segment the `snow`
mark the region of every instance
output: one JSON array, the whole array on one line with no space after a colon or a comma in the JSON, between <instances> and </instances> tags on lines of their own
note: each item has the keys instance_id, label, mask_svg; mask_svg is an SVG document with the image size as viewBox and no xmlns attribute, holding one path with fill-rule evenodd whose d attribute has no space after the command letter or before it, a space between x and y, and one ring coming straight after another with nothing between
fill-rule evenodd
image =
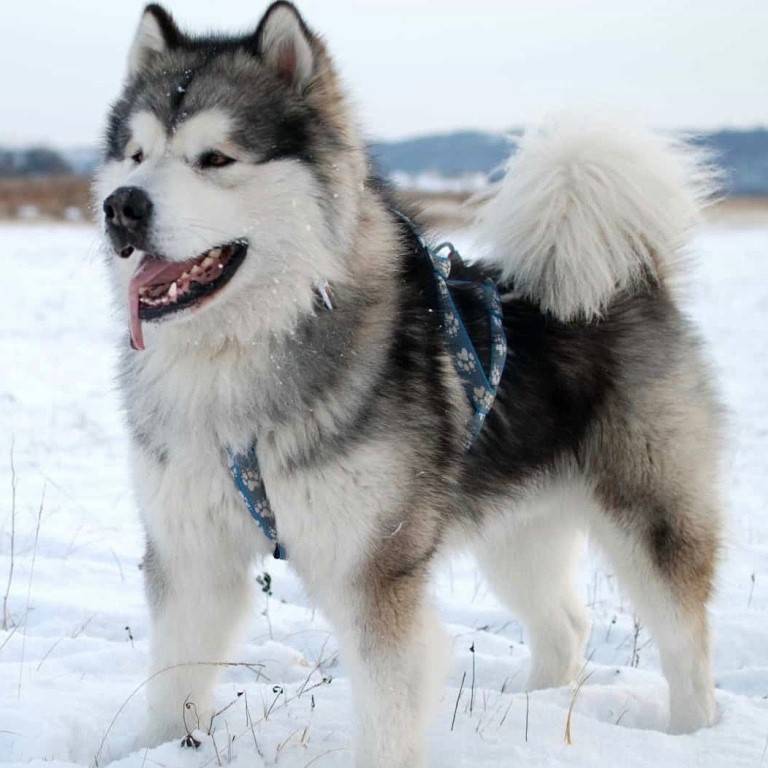
<instances>
[{"instance_id":1,"label":"snow","mask_svg":"<svg viewBox=\"0 0 768 768\"><path fill-rule=\"evenodd\" d=\"M0 634L0 762L51 766L178 767L279 765L289 768L350 766L350 692L334 638L320 616L312 611L288 565L267 561L273 592L266 608L254 608L246 642L224 674L217 693L222 706L235 703L215 720L214 739L200 731L200 749L181 749L177 742L146 750L140 739L147 660L147 616L139 567L143 541L129 484L126 443L114 386L115 348L127 338L112 316L96 232L84 225L21 224L0 226L5 299L0 305L0 592L4 593L11 560L12 452L16 482L15 549L9 604L12 626ZM608 569L593 555L584 562L582 588L594 619L583 688L523 693L529 657L524 631L485 588L469 559L458 559L441 569L435 594L454 644L454 662L430 736L433 766L594 766L621 761L623 768L768 766L768 397L768 265L768 229L708 228L695 243L699 266L688 294L689 308L707 338L730 416L725 489L729 527L712 615L719 723L689 737L665 735L666 691L655 648L642 627L635 643L634 617ZM566 719L573 703L569 745L565 741Z\"/></svg>"},{"instance_id":2,"label":"snow","mask_svg":"<svg viewBox=\"0 0 768 768\"><path fill-rule=\"evenodd\" d=\"M423 171L415 174L396 170L389 175L389 181L398 188L408 191L416 190L431 193L472 193L481 191L487 188L489 183L488 174L482 173L470 173L457 176L447 176L435 171Z\"/></svg>"}]
</instances>

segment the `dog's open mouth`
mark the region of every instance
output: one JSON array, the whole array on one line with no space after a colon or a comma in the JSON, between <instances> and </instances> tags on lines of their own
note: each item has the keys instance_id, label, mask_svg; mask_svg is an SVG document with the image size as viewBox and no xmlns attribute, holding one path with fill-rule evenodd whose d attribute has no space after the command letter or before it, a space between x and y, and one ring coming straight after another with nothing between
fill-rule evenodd
<instances>
[{"instance_id":1,"label":"dog's open mouth","mask_svg":"<svg viewBox=\"0 0 768 768\"><path fill-rule=\"evenodd\" d=\"M226 245L214 248L192 259L181 262L175 262L149 255L145 256L131 280L129 290L130 328L132 346L140 351L144 349L142 321L154 321L171 314L199 306L225 286L235 273L244 260L248 246L245 241L235 241Z\"/></svg>"}]
</instances>

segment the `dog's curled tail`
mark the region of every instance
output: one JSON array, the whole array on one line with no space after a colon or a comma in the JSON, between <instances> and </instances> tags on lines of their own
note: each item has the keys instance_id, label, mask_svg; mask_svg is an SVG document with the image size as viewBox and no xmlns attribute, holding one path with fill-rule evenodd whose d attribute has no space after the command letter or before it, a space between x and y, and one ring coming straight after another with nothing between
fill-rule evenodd
<instances>
[{"instance_id":1,"label":"dog's curled tail","mask_svg":"<svg viewBox=\"0 0 768 768\"><path fill-rule=\"evenodd\" d=\"M523 136L496 193L480 207L477 223L480 240L488 249L486 257L519 292L564 321L600 318L613 297L623 291L640 290L650 282L665 283L672 277L692 227L697 223L702 207L713 198L719 178L704 152L679 140L623 126L587 123L572 118L555 122Z\"/></svg>"}]
</instances>

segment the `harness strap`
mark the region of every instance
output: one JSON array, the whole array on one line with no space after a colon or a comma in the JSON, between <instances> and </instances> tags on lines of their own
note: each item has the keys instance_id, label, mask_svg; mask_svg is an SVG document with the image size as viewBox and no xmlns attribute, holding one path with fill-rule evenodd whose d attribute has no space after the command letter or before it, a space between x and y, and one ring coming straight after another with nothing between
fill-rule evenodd
<instances>
[{"instance_id":1,"label":"harness strap","mask_svg":"<svg viewBox=\"0 0 768 768\"><path fill-rule=\"evenodd\" d=\"M507 340L503 325L502 305L496 285L489 277L481 283L463 280L450 280L451 256L461 257L451 243L444 243L432 250L425 246L431 258L435 272L441 308L442 323L454 365L468 399L474 410L465 443L465 449L469 450L481 431L486 418L494 403L505 366L507 355ZM487 374L449 290L454 286L470 287L484 306L488 315L491 346L489 370Z\"/></svg>"},{"instance_id":2,"label":"harness strap","mask_svg":"<svg viewBox=\"0 0 768 768\"><path fill-rule=\"evenodd\" d=\"M273 554L275 559L283 560L288 559L285 550L278 540L275 517L269 501L264 482L260 471L257 454L257 443L255 439L247 452L242 454L229 454L229 466L235 485L252 517L259 526L264 534L275 546Z\"/></svg>"}]
</instances>

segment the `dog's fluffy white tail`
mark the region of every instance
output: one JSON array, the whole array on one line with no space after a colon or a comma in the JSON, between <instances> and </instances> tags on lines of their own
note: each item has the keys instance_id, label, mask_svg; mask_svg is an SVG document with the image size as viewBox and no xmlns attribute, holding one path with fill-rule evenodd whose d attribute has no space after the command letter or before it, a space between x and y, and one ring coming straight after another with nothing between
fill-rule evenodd
<instances>
[{"instance_id":1,"label":"dog's fluffy white tail","mask_svg":"<svg viewBox=\"0 0 768 768\"><path fill-rule=\"evenodd\" d=\"M704 205L715 192L717 176L701 151L680 141L631 128L608 125L589 125L569 118L525 134L496 193L480 209L477 222L480 238L488 247L488 260L501 270L503 279L512 279L517 290L562 320L589 320L600 316L617 292L634 289L650 281L668 281L683 246Z\"/></svg>"}]
</instances>

